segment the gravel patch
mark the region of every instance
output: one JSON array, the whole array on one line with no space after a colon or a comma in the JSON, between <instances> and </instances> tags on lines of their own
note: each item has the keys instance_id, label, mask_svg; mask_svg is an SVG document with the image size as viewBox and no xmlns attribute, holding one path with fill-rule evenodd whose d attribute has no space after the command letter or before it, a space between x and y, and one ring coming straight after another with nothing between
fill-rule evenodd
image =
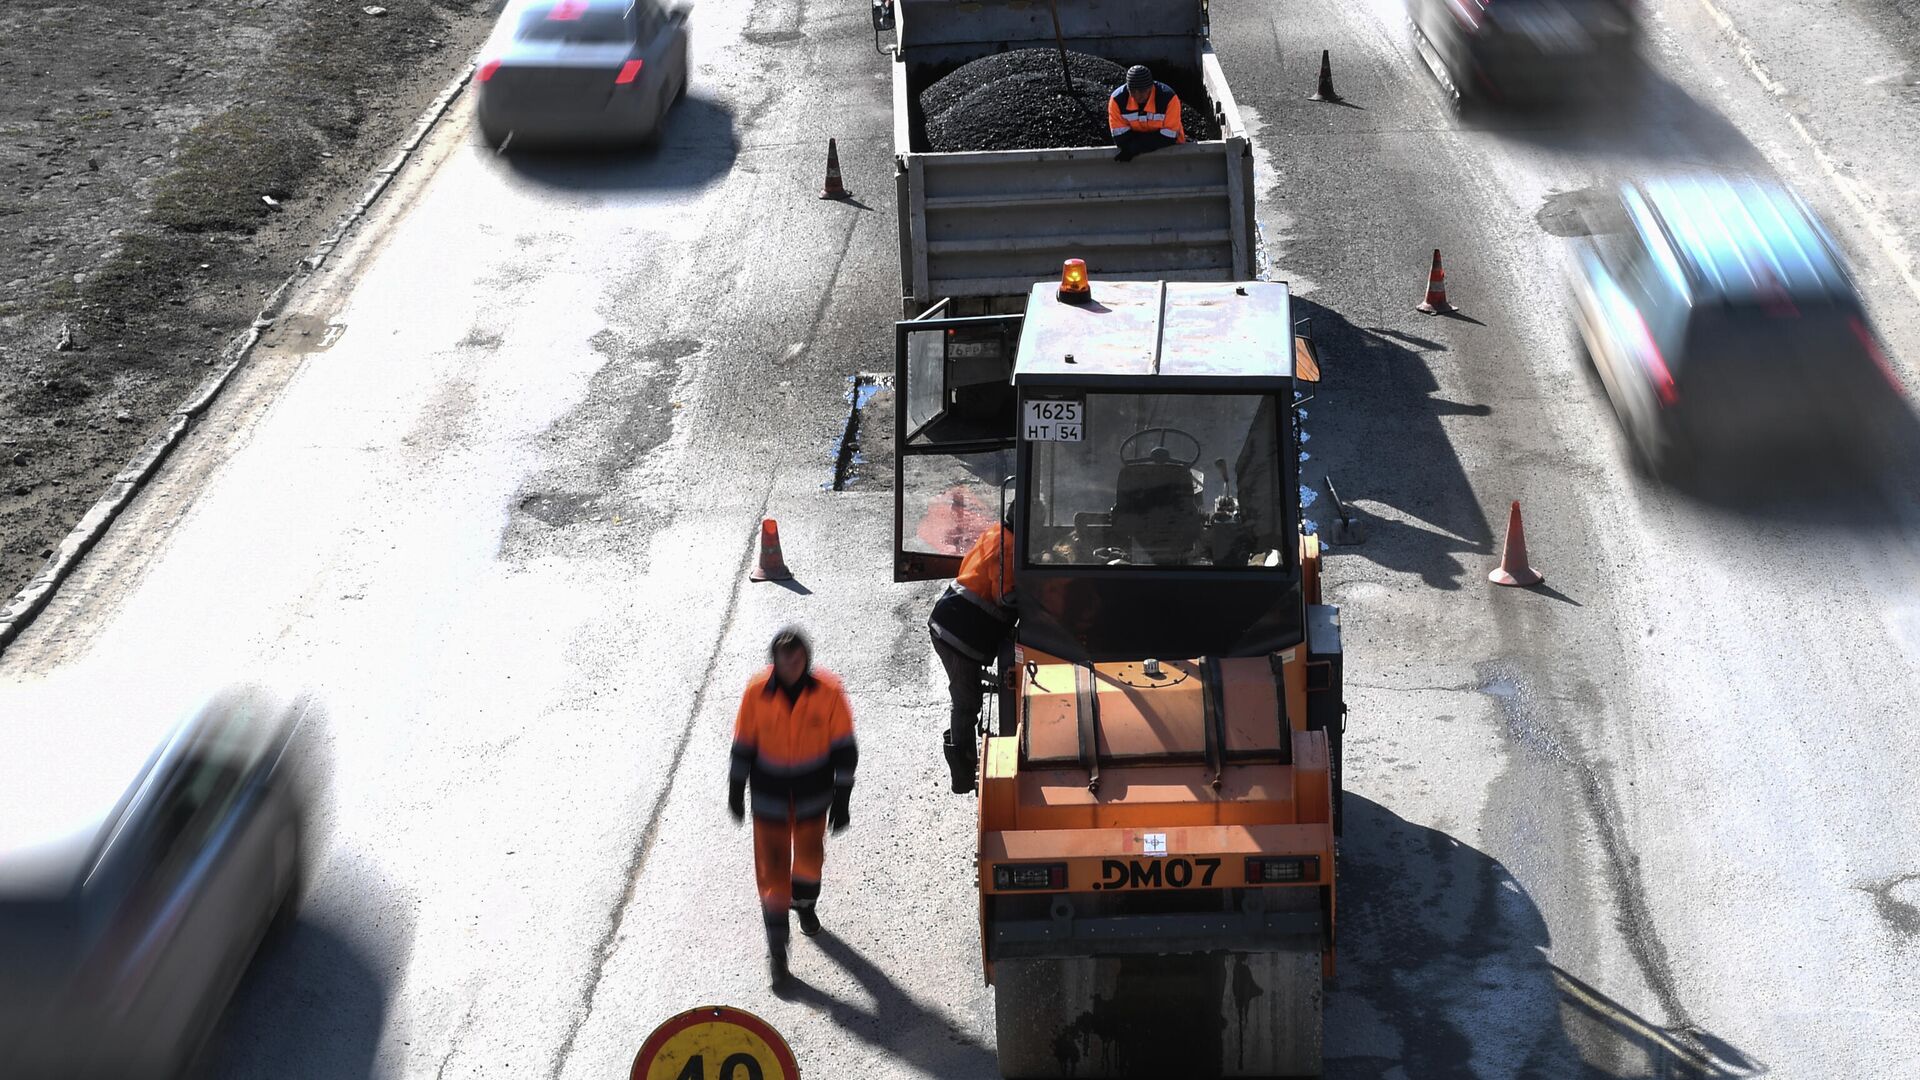
<instances>
[{"instance_id":1,"label":"gravel patch","mask_svg":"<svg viewBox=\"0 0 1920 1080\"><path fill-rule=\"evenodd\" d=\"M381 17L334 0L56 0L0 6L0 151L0 602L14 595L136 451L171 424L170 415L209 374L208 362L250 322L263 299L334 224L421 110L466 62L491 24L492 0L389 0Z\"/></svg>"}]
</instances>

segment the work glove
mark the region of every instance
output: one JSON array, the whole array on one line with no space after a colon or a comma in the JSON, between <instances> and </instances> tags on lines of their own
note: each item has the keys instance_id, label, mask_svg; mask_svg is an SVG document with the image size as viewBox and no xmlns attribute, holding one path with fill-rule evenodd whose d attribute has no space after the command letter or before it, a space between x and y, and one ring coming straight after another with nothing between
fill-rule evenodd
<instances>
[{"instance_id":1,"label":"work glove","mask_svg":"<svg viewBox=\"0 0 1920 1080\"><path fill-rule=\"evenodd\" d=\"M842 832L849 824L849 806L851 790L850 786L842 786L835 789L828 819L829 829L836 834Z\"/></svg>"},{"instance_id":2,"label":"work glove","mask_svg":"<svg viewBox=\"0 0 1920 1080\"><path fill-rule=\"evenodd\" d=\"M743 821L745 817L745 782L729 782L728 809L733 819L737 822Z\"/></svg>"}]
</instances>

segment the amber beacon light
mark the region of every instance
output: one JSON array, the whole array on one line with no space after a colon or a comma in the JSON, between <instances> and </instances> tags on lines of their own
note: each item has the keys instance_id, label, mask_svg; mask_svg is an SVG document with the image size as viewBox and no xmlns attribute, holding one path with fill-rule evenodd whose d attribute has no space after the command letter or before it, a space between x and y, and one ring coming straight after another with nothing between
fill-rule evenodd
<instances>
[{"instance_id":1,"label":"amber beacon light","mask_svg":"<svg viewBox=\"0 0 1920 1080\"><path fill-rule=\"evenodd\" d=\"M1083 304L1091 302L1091 294L1085 262L1078 258L1065 261L1056 298L1064 303Z\"/></svg>"}]
</instances>

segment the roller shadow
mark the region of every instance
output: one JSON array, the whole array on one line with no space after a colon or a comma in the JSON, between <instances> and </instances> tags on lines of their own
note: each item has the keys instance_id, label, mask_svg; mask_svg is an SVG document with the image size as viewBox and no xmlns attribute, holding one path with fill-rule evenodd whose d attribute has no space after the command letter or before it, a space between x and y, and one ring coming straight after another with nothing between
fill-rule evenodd
<instances>
[{"instance_id":1,"label":"roller shadow","mask_svg":"<svg viewBox=\"0 0 1920 1080\"><path fill-rule=\"evenodd\" d=\"M815 938L796 941L796 945L813 944L850 975L875 1002L871 1009L847 1003L796 977L788 979L778 996L827 1014L848 1035L908 1065L919 1075L951 1077L998 1076L997 1055L901 988L854 947L826 928Z\"/></svg>"},{"instance_id":2,"label":"roller shadow","mask_svg":"<svg viewBox=\"0 0 1920 1080\"><path fill-rule=\"evenodd\" d=\"M1452 590L1484 572L1483 562L1495 551L1492 531L1441 416L1492 417L1490 405L1454 402L1434 396L1440 387L1428 365L1445 347L1416 335L1352 324L1337 312L1296 295L1294 317L1307 320L1325 363L1325 378L1307 409L1308 461L1302 465L1301 484L1318 490L1329 467L1344 501L1374 506L1370 512L1355 506L1354 519L1364 523L1366 543L1334 549L1397 571L1418 574L1428 586ZM1321 498L1308 511L1324 534L1334 517L1330 501ZM1324 409L1327 422L1316 420Z\"/></svg>"},{"instance_id":3,"label":"roller shadow","mask_svg":"<svg viewBox=\"0 0 1920 1080\"><path fill-rule=\"evenodd\" d=\"M499 156L507 168L521 178L542 186L581 192L645 191L703 187L730 171L740 149L732 111L719 102L690 94L670 110L658 141L649 147L621 148L544 147L510 140Z\"/></svg>"},{"instance_id":4,"label":"roller shadow","mask_svg":"<svg viewBox=\"0 0 1920 1080\"><path fill-rule=\"evenodd\" d=\"M1340 873L1340 969L1325 1006L1326 1076L1334 1079L1481 1075L1490 1062L1503 1062L1499 1075L1605 1078L1734 1077L1760 1071L1743 1053L1705 1032L1671 1032L1553 964L1546 952L1552 944L1545 920L1523 886L1497 860L1438 830L1404 820L1376 802L1348 791Z\"/></svg>"}]
</instances>

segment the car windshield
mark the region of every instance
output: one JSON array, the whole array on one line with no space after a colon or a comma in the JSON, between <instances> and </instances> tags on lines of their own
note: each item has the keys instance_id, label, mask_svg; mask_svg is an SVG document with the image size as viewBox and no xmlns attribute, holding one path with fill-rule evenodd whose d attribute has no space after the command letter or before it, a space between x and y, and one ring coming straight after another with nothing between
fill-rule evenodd
<instances>
[{"instance_id":1,"label":"car windshield","mask_svg":"<svg viewBox=\"0 0 1920 1080\"><path fill-rule=\"evenodd\" d=\"M1026 399L1022 404L1023 436L1032 446L1027 562L1037 566L1287 567L1285 473L1278 399L1271 395L1089 393L1083 396Z\"/></svg>"},{"instance_id":2,"label":"car windshield","mask_svg":"<svg viewBox=\"0 0 1920 1080\"><path fill-rule=\"evenodd\" d=\"M516 36L521 41L574 44L609 44L630 42L633 38L625 6L588 5L580 0L562 0L558 3L531 8L521 17Z\"/></svg>"}]
</instances>

